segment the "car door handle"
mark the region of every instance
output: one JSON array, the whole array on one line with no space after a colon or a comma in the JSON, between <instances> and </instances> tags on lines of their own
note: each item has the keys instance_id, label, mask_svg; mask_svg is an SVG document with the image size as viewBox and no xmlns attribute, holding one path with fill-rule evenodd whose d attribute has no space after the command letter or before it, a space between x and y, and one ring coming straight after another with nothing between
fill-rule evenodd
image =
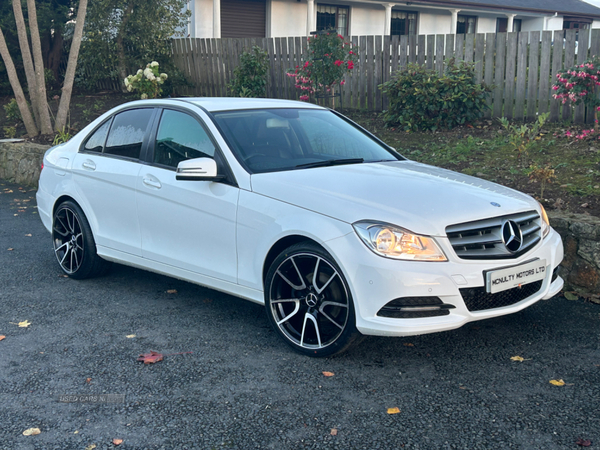
<instances>
[{"instance_id":1,"label":"car door handle","mask_svg":"<svg viewBox=\"0 0 600 450\"><path fill-rule=\"evenodd\" d=\"M85 169L90 170L92 171L96 169L96 167L95 163L91 160L86 160L82 163L82 167Z\"/></svg>"},{"instance_id":2,"label":"car door handle","mask_svg":"<svg viewBox=\"0 0 600 450\"><path fill-rule=\"evenodd\" d=\"M155 177L150 175L145 175L142 180L145 185L154 188L159 189L163 186L162 185L159 180Z\"/></svg>"}]
</instances>

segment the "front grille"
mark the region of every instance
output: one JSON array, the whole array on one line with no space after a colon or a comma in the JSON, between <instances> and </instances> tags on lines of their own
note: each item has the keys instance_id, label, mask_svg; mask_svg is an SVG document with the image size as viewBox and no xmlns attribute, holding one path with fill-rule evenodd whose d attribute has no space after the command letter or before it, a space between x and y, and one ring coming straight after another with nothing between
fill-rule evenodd
<instances>
[{"instance_id":1,"label":"front grille","mask_svg":"<svg viewBox=\"0 0 600 450\"><path fill-rule=\"evenodd\" d=\"M468 310L471 311L479 311L497 308L512 305L517 303L538 292L541 288L543 280L539 280L528 284L492 294L486 292L485 287L471 288L465 288L459 289Z\"/></svg>"},{"instance_id":2,"label":"front grille","mask_svg":"<svg viewBox=\"0 0 600 450\"><path fill-rule=\"evenodd\" d=\"M531 249L541 238L541 219L536 211L521 213L448 226L446 232L450 242L457 256L462 259L501 259L516 258ZM522 235L522 245L516 252L508 249L503 236L503 228L508 221L515 222Z\"/></svg>"},{"instance_id":3,"label":"front grille","mask_svg":"<svg viewBox=\"0 0 600 450\"><path fill-rule=\"evenodd\" d=\"M398 298L389 302L378 311L377 315L381 317L398 318L404 318L404 319L429 317L444 316L449 314L449 309L455 308L454 305L444 304L439 297L405 297Z\"/></svg>"}]
</instances>

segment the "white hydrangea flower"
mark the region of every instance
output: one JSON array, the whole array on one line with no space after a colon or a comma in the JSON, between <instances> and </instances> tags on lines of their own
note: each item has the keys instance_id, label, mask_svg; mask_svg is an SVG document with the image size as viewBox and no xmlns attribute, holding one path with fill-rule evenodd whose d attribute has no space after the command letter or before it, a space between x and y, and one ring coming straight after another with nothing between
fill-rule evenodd
<instances>
[{"instance_id":1,"label":"white hydrangea flower","mask_svg":"<svg viewBox=\"0 0 600 450\"><path fill-rule=\"evenodd\" d=\"M159 63L155 61L151 62L150 65L151 67L155 67L159 66Z\"/></svg>"},{"instance_id":2,"label":"white hydrangea flower","mask_svg":"<svg viewBox=\"0 0 600 450\"><path fill-rule=\"evenodd\" d=\"M148 97L149 96L145 93L144 92L141 96L141 99L147 99Z\"/></svg>"},{"instance_id":3,"label":"white hydrangea flower","mask_svg":"<svg viewBox=\"0 0 600 450\"><path fill-rule=\"evenodd\" d=\"M124 79L124 82L125 86L129 86L129 77L128 77Z\"/></svg>"},{"instance_id":4,"label":"white hydrangea flower","mask_svg":"<svg viewBox=\"0 0 600 450\"><path fill-rule=\"evenodd\" d=\"M153 76L153 73L151 69L149 68L145 68L143 72L143 73L145 77L150 79L151 76Z\"/></svg>"},{"instance_id":5,"label":"white hydrangea flower","mask_svg":"<svg viewBox=\"0 0 600 450\"><path fill-rule=\"evenodd\" d=\"M137 75L139 75L143 73L142 69L139 69L136 74Z\"/></svg>"},{"instance_id":6,"label":"white hydrangea flower","mask_svg":"<svg viewBox=\"0 0 600 450\"><path fill-rule=\"evenodd\" d=\"M128 92L132 92L133 88L134 87L130 84L127 85L127 90Z\"/></svg>"},{"instance_id":7,"label":"white hydrangea flower","mask_svg":"<svg viewBox=\"0 0 600 450\"><path fill-rule=\"evenodd\" d=\"M161 73L160 76L160 77L162 80L166 80L168 77L169 76L165 73Z\"/></svg>"}]
</instances>

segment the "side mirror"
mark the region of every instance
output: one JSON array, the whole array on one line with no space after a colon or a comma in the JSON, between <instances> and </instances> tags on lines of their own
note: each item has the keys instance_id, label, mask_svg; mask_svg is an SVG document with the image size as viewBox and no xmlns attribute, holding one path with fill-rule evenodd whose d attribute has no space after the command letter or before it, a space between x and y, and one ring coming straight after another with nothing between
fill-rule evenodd
<instances>
[{"instance_id":1,"label":"side mirror","mask_svg":"<svg viewBox=\"0 0 600 450\"><path fill-rule=\"evenodd\" d=\"M217 165L214 159L204 157L202 158L198 158L182 161L177 165L176 172L176 180L193 180L216 181L224 179L226 177L218 175Z\"/></svg>"}]
</instances>

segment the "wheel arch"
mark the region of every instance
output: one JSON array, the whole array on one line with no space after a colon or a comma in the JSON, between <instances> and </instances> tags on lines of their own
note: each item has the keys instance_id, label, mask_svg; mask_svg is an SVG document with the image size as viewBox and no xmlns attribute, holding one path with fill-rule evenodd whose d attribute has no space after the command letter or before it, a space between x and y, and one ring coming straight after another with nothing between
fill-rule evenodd
<instances>
[{"instance_id":1,"label":"wheel arch","mask_svg":"<svg viewBox=\"0 0 600 450\"><path fill-rule=\"evenodd\" d=\"M56 211L60 205L66 201L71 201L79 206L82 210L83 211L81 204L79 204L72 196L64 194L60 196L59 196L54 203L52 210L52 218L53 218Z\"/></svg>"},{"instance_id":2,"label":"wheel arch","mask_svg":"<svg viewBox=\"0 0 600 450\"><path fill-rule=\"evenodd\" d=\"M303 242L309 242L317 245L327 251L321 244L313 239L303 235L297 235L289 235L281 238L272 245L264 260L262 272L262 280L263 288L265 288L265 280L269 269L272 263L277 257L280 254L287 248L293 245Z\"/></svg>"}]
</instances>

